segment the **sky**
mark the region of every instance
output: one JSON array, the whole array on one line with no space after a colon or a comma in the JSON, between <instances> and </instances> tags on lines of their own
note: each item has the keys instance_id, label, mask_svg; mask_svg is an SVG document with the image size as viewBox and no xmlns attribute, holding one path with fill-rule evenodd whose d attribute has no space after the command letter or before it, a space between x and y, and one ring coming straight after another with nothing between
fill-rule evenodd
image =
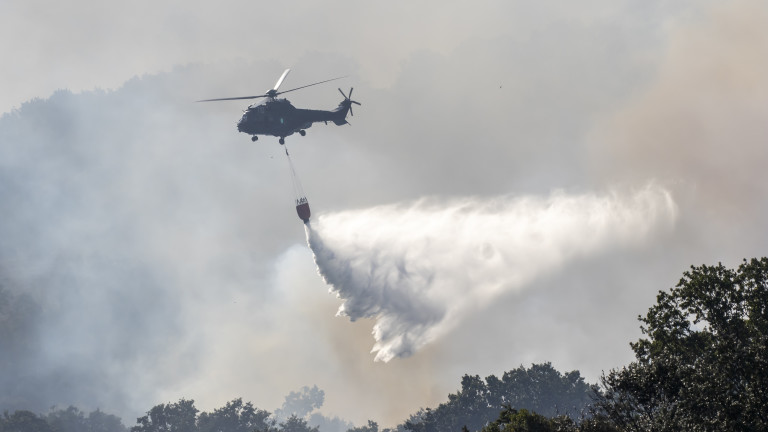
<instances>
[{"instance_id":1,"label":"sky","mask_svg":"<svg viewBox=\"0 0 768 432\"><path fill-rule=\"evenodd\" d=\"M690 264L738 265L743 258L766 255L768 205L768 125L768 7L762 1L555 1L407 2L124 2L7 0L0 3L0 50L6 60L0 71L0 236L0 277L5 288L33 299L21 344L15 339L3 362L20 379L3 378L18 402L41 407L74 405L117 413L127 425L154 405L189 397L207 411L240 396L262 409L277 410L288 393L316 385L326 393L321 412L361 425L370 419L391 427L423 407L435 406L458 389L462 374L489 375L547 360L560 371L580 370L589 382L634 359L628 344L641 336L637 317L653 305L657 291L673 287ZM293 69L282 86L289 88L339 76L346 78L286 95L298 107L332 109L352 86L357 105L349 126L319 125L285 139L314 214L306 228L296 216L285 151L272 136L254 143L235 126L247 101L194 104L194 100L256 94L271 88L285 68Z\"/></svg>"}]
</instances>

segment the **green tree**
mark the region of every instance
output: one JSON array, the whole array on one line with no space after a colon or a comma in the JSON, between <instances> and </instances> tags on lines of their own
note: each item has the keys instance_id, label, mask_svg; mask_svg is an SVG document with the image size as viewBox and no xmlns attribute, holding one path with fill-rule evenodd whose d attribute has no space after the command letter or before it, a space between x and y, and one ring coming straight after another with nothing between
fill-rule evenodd
<instances>
[{"instance_id":1,"label":"green tree","mask_svg":"<svg viewBox=\"0 0 768 432\"><path fill-rule=\"evenodd\" d=\"M631 345L637 360L623 368L611 371L601 379L604 390L596 402L596 412L605 416L622 429L633 431L685 430L689 431L752 430L768 430L768 305L768 258L746 260L734 271L721 265L692 267L670 292L659 292L656 303L641 320L644 337Z\"/></svg>"},{"instance_id":2,"label":"green tree","mask_svg":"<svg viewBox=\"0 0 768 432\"><path fill-rule=\"evenodd\" d=\"M190 400L180 399L179 402L171 404L159 404L148 411L146 415L137 419L138 425L131 428L131 432L196 432L196 418L198 411L194 404L194 400Z\"/></svg>"},{"instance_id":3,"label":"green tree","mask_svg":"<svg viewBox=\"0 0 768 432\"><path fill-rule=\"evenodd\" d=\"M255 431L264 432L274 431L275 421L270 418L270 412L256 408L249 402L244 403L241 397L227 403L224 407L215 410L211 413L204 412L199 415L197 422L198 432L251 432Z\"/></svg>"},{"instance_id":4,"label":"green tree","mask_svg":"<svg viewBox=\"0 0 768 432\"><path fill-rule=\"evenodd\" d=\"M563 374L554 369L550 363L533 364L528 370L521 366L517 369L505 372L501 378L492 375L483 380L478 376L465 375L461 382L461 388L457 393L448 395L448 402L441 404L435 409L421 410L406 421L403 428L415 432L429 432L458 431L465 427L471 431L477 431L496 419L505 406L539 412L544 416L571 415L580 415L591 401L592 390L576 370Z\"/></svg>"},{"instance_id":5,"label":"green tree","mask_svg":"<svg viewBox=\"0 0 768 432\"><path fill-rule=\"evenodd\" d=\"M592 389L584 380L579 371L561 373L554 368L550 362L539 364L533 364L527 369L521 366L516 369L504 373L501 379L492 375L486 379L489 390L489 403L498 408L496 412L506 405L519 409L523 408L550 417L561 415L569 415L577 418L591 401Z\"/></svg>"},{"instance_id":6,"label":"green tree","mask_svg":"<svg viewBox=\"0 0 768 432\"><path fill-rule=\"evenodd\" d=\"M559 428L556 421L536 413L525 409L517 410L507 406L501 412L498 419L482 428L480 432L553 432L562 430L571 431L576 429L572 422L566 424L566 429Z\"/></svg>"},{"instance_id":7,"label":"green tree","mask_svg":"<svg viewBox=\"0 0 768 432\"><path fill-rule=\"evenodd\" d=\"M594 416L581 419L578 423L568 416L560 415L550 418L525 409L515 410L509 406L505 406L498 418L481 429L481 432L621 432L609 420L601 416ZM461 431L469 431L467 428Z\"/></svg>"}]
</instances>

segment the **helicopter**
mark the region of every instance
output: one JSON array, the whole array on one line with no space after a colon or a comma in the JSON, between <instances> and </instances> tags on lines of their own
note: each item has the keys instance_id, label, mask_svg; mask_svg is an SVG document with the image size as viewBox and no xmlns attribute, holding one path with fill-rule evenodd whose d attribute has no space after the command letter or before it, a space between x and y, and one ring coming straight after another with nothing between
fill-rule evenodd
<instances>
[{"instance_id":1,"label":"helicopter","mask_svg":"<svg viewBox=\"0 0 768 432\"><path fill-rule=\"evenodd\" d=\"M339 77L283 91L278 91L291 69L286 69L276 83L272 89L261 95L200 100L196 102L205 102L265 98L264 100L249 106L237 124L238 131L251 135L251 141L257 141L259 135L268 135L279 137L279 144L284 145L286 137L298 132L302 136L306 136L306 131L313 123L322 122L326 124L330 121L337 125L349 124L346 120L347 113L353 116L352 104L361 105L360 103L351 99L353 88L350 88L348 96L339 88L338 90L344 98L335 110L316 110L295 108L287 99L278 99L279 95L312 86L340 79L345 77Z\"/></svg>"}]
</instances>

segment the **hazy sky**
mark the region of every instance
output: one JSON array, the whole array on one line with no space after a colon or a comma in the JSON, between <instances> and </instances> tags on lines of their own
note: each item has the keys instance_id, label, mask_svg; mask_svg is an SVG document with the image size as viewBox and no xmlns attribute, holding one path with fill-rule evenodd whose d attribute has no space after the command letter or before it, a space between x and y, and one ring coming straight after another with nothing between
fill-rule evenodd
<instances>
[{"instance_id":1,"label":"hazy sky","mask_svg":"<svg viewBox=\"0 0 768 432\"><path fill-rule=\"evenodd\" d=\"M0 176L3 277L37 298L45 313L24 367L41 381L60 383L39 396L41 403L74 404L120 414L126 424L155 404L190 397L207 410L240 396L269 411L279 407L287 393L313 384L326 391L323 412L363 424L369 418L389 427L422 407L434 406L458 388L461 374L497 375L523 364L550 361L561 371L578 369L593 383L601 373L633 359L628 344L640 335L637 317L693 263L737 265L743 257L764 256L768 237L768 122L768 7L761 1L660 1L310 2L4 1L0 3L0 95ZM492 294L466 297L473 303L447 307L448 323L415 344L410 356L374 363L378 304L359 313L357 322L335 315L342 303L321 279L294 208L287 165L276 138L264 137L254 144L234 127L247 101L193 104L191 100L252 94L268 90L286 67L292 67L284 88L347 74L349 78L289 94L296 106L331 109L342 99L335 87L355 88L353 126L318 125L287 140L324 241L365 261L372 250L439 272L450 262L449 282L429 291L446 306L465 290ZM515 266L493 265L476 269L474 258L496 254L522 257ZM668 199L662 210L627 203L649 190ZM438 252L413 234L438 236L431 244L457 251L438 260ZM434 219L431 214L477 215L476 219ZM520 202L536 204L521 214ZM511 218L499 208L518 210Z\"/></svg>"}]
</instances>

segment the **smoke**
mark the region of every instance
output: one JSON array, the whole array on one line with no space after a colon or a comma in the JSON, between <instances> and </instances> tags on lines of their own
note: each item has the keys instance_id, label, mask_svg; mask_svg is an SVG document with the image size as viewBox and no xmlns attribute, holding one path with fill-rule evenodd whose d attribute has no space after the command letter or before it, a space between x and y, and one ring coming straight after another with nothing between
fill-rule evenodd
<instances>
[{"instance_id":1,"label":"smoke","mask_svg":"<svg viewBox=\"0 0 768 432\"><path fill-rule=\"evenodd\" d=\"M281 408L276 410L274 414L279 421L283 421L292 415L303 418L316 409L322 407L325 397L325 392L315 385L311 388L305 385L301 390L301 392L293 391L286 395L285 400Z\"/></svg>"},{"instance_id":2,"label":"smoke","mask_svg":"<svg viewBox=\"0 0 768 432\"><path fill-rule=\"evenodd\" d=\"M227 340L220 332L195 322L228 323L223 317L252 316L271 294L267 282L271 259L292 243L278 225L279 212L263 212L253 198L254 186L274 181L284 170L254 146L238 145L236 134L225 142L218 130L232 130L232 112L204 110L190 102L190 82L206 82L212 69L199 66L178 69L172 73L131 80L118 90L72 93L62 89L49 98L33 100L0 118L0 280L8 299L0 309L0 363L6 372L0 379L0 408L43 411L54 405L103 410L119 414L128 421L157 402L178 399L186 394L161 395L169 383L182 381L200 367L209 331L211 341ZM259 194L267 203L280 202L281 190ZM245 292L252 304L236 301ZM256 160L262 169L251 173ZM234 397L230 391L221 400ZM30 305L17 309L13 304Z\"/></svg>"},{"instance_id":3,"label":"smoke","mask_svg":"<svg viewBox=\"0 0 768 432\"><path fill-rule=\"evenodd\" d=\"M458 325L468 312L482 308L500 295L522 291L528 282L570 260L613 248L628 247L641 243L660 228L670 227L676 218L676 206L669 192L655 184L632 193L580 194L554 193L545 198L533 196L460 199L442 203L433 199L423 199L410 204L400 204L322 215L317 221L306 225L307 237L321 276L343 302L337 313L354 321L361 318L376 318L373 330L375 359L386 362L396 357L409 356L427 344L439 338Z\"/></svg>"},{"instance_id":4,"label":"smoke","mask_svg":"<svg viewBox=\"0 0 768 432\"><path fill-rule=\"evenodd\" d=\"M323 405L325 401L325 392L316 385L310 387L306 386L302 387L300 391L291 391L285 398L281 408L274 410L274 416L278 423L286 422L292 416L306 420L308 425L315 427L324 432L343 432L355 427L352 423L346 421L338 417L332 417L323 415L319 410Z\"/></svg>"},{"instance_id":5,"label":"smoke","mask_svg":"<svg viewBox=\"0 0 768 432\"><path fill-rule=\"evenodd\" d=\"M154 404L192 397L200 409L211 409L239 396L261 407L279 407L286 392L314 382L327 393L322 410L364 424L368 418L395 425L419 407L439 404L463 373L496 374L522 363L551 361L560 370L578 369L592 381L605 369L622 365L633 357L626 344L639 335L636 317L692 263L725 263L764 254L767 237L766 124L766 6L758 1L729 1L709 11L708 2L591 2L567 8L509 2L487 7L419 5L432 22L415 19L400 23L395 44L387 17L400 11L351 11L318 21L315 7L292 8L299 31L262 51L274 28L216 31L224 13L246 18L242 4L193 10L202 24L180 34L161 17L179 18L178 8L155 15L141 30L122 32L101 18L124 16L107 7L96 21L102 31L88 27L75 7L38 21L42 9L23 2L26 20L9 10L4 45L22 62L11 68L5 111L34 95L41 96L0 117L0 275L7 297L0 309L1 338L0 408L42 410L55 404L118 413L127 423ZM282 148L269 138L253 143L234 129L244 103L192 104L193 99L263 93L288 66L291 86L345 74L363 105L348 127L315 125L304 138L289 137L290 150L315 210L328 215L312 222L315 251L325 250L325 276L362 282L337 286L348 316L372 316L353 325L332 317L341 302L326 293L296 221ZM405 340L418 355L386 363L370 361L370 327L375 324L381 341ZM334 87L315 86L289 95L296 107L333 108L339 102ZM649 191L546 195L552 188L603 192L608 184L643 185L651 178L664 185ZM506 192L518 197L416 202L422 196L495 196ZM643 210L643 194L661 207L643 217L621 209ZM410 204L339 213L345 210L401 202ZM171 68L198 58L212 63ZM84 30L86 41L61 28ZM389 284L366 286L375 275ZM667 206L664 189L674 196L674 207ZM77 92L97 85L114 90ZM153 29L181 36L162 39ZM554 211L570 201L574 210Z\"/></svg>"},{"instance_id":6,"label":"smoke","mask_svg":"<svg viewBox=\"0 0 768 432\"><path fill-rule=\"evenodd\" d=\"M692 262L725 261L737 264L742 257L759 256L765 253L764 222L768 213L768 184L765 173L768 156L765 146L768 130L768 37L764 24L768 18L768 4L759 1L740 0L716 4L693 25L676 27L671 31L669 44L663 54L654 80L620 109L607 113L595 127L590 142L592 172L608 181L636 181L650 177L658 179L673 188L682 212L690 216L681 226L692 233L685 241L690 246L684 255L697 258Z\"/></svg>"}]
</instances>

